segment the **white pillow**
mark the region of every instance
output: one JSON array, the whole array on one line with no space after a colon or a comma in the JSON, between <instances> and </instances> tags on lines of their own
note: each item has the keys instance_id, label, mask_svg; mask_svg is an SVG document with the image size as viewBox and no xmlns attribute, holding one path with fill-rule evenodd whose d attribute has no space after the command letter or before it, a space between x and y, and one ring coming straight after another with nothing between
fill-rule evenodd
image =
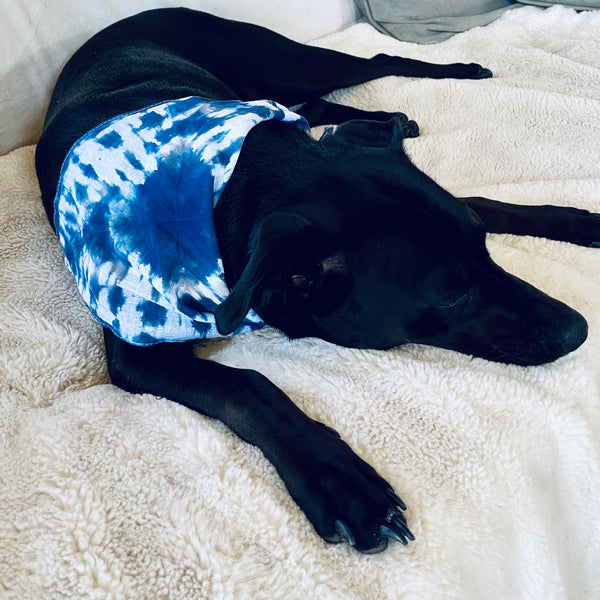
<instances>
[{"instance_id":1,"label":"white pillow","mask_svg":"<svg viewBox=\"0 0 600 600\"><path fill-rule=\"evenodd\" d=\"M0 155L16 147L35 142L39 136L52 87L61 68L75 50L91 36L111 23L146 9L173 6L184 6L239 20L253 22L275 30L298 41L305 42L343 28L358 18L353 0L289 0L283 3L279 0L149 0L14 0L0 4Z\"/></svg>"}]
</instances>

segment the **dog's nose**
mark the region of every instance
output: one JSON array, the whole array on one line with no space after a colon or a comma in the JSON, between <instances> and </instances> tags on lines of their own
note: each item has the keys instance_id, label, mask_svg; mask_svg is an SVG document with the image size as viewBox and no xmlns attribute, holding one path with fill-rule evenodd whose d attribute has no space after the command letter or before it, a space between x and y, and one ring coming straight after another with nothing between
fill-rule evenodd
<instances>
[{"instance_id":1,"label":"dog's nose","mask_svg":"<svg viewBox=\"0 0 600 600\"><path fill-rule=\"evenodd\" d=\"M588 333L588 326L587 322L583 316L575 311L571 311L573 313L563 327L562 334L557 340L565 355L573 351L583 344L587 337Z\"/></svg>"},{"instance_id":2,"label":"dog's nose","mask_svg":"<svg viewBox=\"0 0 600 600\"><path fill-rule=\"evenodd\" d=\"M536 328L528 337L499 337L493 344L493 354L495 360L526 366L537 365L551 362L577 349L587 339L588 326L584 316L569 308L559 317L555 316L551 322L542 327Z\"/></svg>"}]
</instances>

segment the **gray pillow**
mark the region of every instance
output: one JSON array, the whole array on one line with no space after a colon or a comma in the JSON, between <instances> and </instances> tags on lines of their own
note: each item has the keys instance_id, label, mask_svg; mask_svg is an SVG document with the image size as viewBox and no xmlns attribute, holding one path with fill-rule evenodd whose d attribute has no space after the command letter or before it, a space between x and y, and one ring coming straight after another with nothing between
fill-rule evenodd
<instances>
[{"instance_id":1,"label":"gray pillow","mask_svg":"<svg viewBox=\"0 0 600 600\"><path fill-rule=\"evenodd\" d=\"M515 6L516 2L511 0L356 0L365 17L379 30L401 40L422 43L433 43L441 41L455 34L474 27L488 24L499 17L504 11Z\"/></svg>"},{"instance_id":2,"label":"gray pillow","mask_svg":"<svg viewBox=\"0 0 600 600\"><path fill-rule=\"evenodd\" d=\"M555 1L533 0L520 0L521 3L547 7L554 4L559 4L579 10L600 9L600 0L588 0L584 1L580 0L565 0Z\"/></svg>"},{"instance_id":3,"label":"gray pillow","mask_svg":"<svg viewBox=\"0 0 600 600\"><path fill-rule=\"evenodd\" d=\"M523 0L519 2L512 0L355 0L364 16L379 30L401 40L420 43L432 43L439 42L467 29L488 24L499 17L506 10L528 4L547 6L560 3L579 9L600 8L600 0L564 0L557 2L538 0Z\"/></svg>"}]
</instances>

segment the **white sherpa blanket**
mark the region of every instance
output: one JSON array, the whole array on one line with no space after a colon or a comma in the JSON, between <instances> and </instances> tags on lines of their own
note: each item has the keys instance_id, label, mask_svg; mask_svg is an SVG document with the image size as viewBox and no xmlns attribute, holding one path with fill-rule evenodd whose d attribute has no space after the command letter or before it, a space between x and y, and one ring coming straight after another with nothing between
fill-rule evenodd
<instances>
[{"instance_id":1,"label":"white sherpa blanket","mask_svg":"<svg viewBox=\"0 0 600 600\"><path fill-rule=\"evenodd\" d=\"M4 599L106 598L121 599L429 599L598 599L600 593L600 251L557 242L505 235L488 237L492 255L504 267L573 306L588 318L591 333L584 347L550 365L528 368L501 365L443 350L412 346L383 352L343 349L312 339L291 342L271 329L200 347L200 354L234 365L259 369L285 390L308 414L337 428L354 449L390 481L409 506L406 516L417 539L406 548L394 543L382 555L362 556L346 545L329 546L316 535L260 452L239 440L222 425L160 398L125 394L107 382L100 331L84 307L43 214L33 168L33 148L27 146L0 159L0 597ZM367 56L383 51L440 62L477 61L494 70L495 79L481 81L441 81L388 78L334 94L335 99L367 109L401 110L420 123L421 137L405 142L416 164L457 195L482 195L513 202L568 204L600 211L600 13L577 13L558 6L545 12L530 7L511 11L491 26L462 34L438 45L423 47L388 39L363 23L320 41L322 45Z\"/></svg>"}]
</instances>

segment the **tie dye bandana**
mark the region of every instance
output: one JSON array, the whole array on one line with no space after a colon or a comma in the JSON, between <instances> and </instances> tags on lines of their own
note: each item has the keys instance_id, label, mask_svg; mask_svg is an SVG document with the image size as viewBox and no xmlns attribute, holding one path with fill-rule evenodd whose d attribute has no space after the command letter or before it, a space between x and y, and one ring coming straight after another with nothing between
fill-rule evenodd
<instances>
[{"instance_id":1,"label":"tie dye bandana","mask_svg":"<svg viewBox=\"0 0 600 600\"><path fill-rule=\"evenodd\" d=\"M74 276L83 299L101 324L129 343L143 346L157 343L221 336L215 327L214 308L228 296L213 221L213 209L233 171L245 136L256 124L268 120L287 121L308 132L308 124L302 117L271 101L219 101L189 97L152 106L105 122L76 142L64 162L55 202L55 225L67 266ZM251 310L235 333L260 328L265 323Z\"/></svg>"}]
</instances>

